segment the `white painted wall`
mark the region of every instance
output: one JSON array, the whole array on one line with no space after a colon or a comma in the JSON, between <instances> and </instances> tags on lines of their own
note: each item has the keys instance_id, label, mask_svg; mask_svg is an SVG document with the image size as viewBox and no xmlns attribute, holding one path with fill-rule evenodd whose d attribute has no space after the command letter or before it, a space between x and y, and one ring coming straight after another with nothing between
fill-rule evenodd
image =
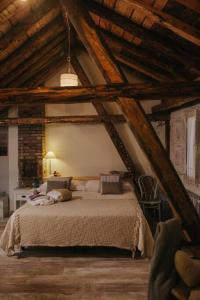
<instances>
[{"instance_id":1,"label":"white painted wall","mask_svg":"<svg viewBox=\"0 0 200 300\"><path fill-rule=\"evenodd\" d=\"M70 175L97 175L101 172L107 172L111 170L125 170L125 168L103 125L91 125L83 126L63 124L57 125L46 125L46 150L53 150L58 158L52 162L53 170L59 171L63 176ZM139 167L143 169L145 173L154 175L151 166L143 152L139 146L127 124L118 124L116 127L120 135L133 159ZM91 104L75 104L71 105L46 105L46 116L65 115L77 115L96 114L95 110ZM86 73L93 84L101 84L106 83L95 64L87 54L83 53L78 57ZM59 85L60 75L66 69L62 69L45 83L46 86L55 86ZM107 112L114 113L121 113L120 108L115 104L106 103ZM150 113L152 105L155 105L155 101L152 102L144 103L144 108ZM141 82L141 78L133 77L128 73L129 82Z\"/></svg>"},{"instance_id":2,"label":"white painted wall","mask_svg":"<svg viewBox=\"0 0 200 300\"><path fill-rule=\"evenodd\" d=\"M8 159L9 157L8 163L9 183L9 192L10 208L11 212L14 208L14 203L13 198L14 200L14 195L13 191L17 186L18 188L18 127L16 126L9 126L8 135ZM18 108L14 107L10 109L9 113L9 117L17 117L17 109Z\"/></svg>"}]
</instances>

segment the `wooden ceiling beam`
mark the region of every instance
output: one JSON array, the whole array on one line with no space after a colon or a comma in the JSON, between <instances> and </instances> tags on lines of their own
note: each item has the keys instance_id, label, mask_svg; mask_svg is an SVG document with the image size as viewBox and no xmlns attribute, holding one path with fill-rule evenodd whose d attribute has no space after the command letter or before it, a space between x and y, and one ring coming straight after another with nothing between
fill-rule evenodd
<instances>
[{"instance_id":1,"label":"wooden ceiling beam","mask_svg":"<svg viewBox=\"0 0 200 300\"><path fill-rule=\"evenodd\" d=\"M144 15L150 17L153 21L161 26L166 28L168 29L177 35L185 39L198 46L200 46L200 32L197 28L193 27L185 22L184 22L165 12L156 8L155 6L147 4L147 3L141 0L124 0L127 4L131 5L135 8L137 9L137 8L141 9L144 13Z\"/></svg>"},{"instance_id":2,"label":"wooden ceiling beam","mask_svg":"<svg viewBox=\"0 0 200 300\"><path fill-rule=\"evenodd\" d=\"M64 54L64 52L60 52L59 54L50 61L48 61L44 64L43 65L40 70L36 73L26 82L22 85L31 88L36 88L44 85L47 80L52 76L55 75L63 66L65 62L66 64L66 57ZM38 104L42 102L41 99L39 102L38 100ZM49 103L44 101L43 104L47 103ZM57 101L53 102L56 103L56 102ZM65 103L65 101L62 102Z\"/></svg>"},{"instance_id":3,"label":"wooden ceiling beam","mask_svg":"<svg viewBox=\"0 0 200 300\"><path fill-rule=\"evenodd\" d=\"M200 87L199 82L192 82L186 81L184 82L172 82L140 83L113 83L105 85L101 85L84 87L79 87L33 88L16 88L0 89L0 105L7 105L13 101L21 102L23 104L39 99L48 98L53 101L62 102L66 99L66 102L71 101L90 102L96 98L102 98L99 102L106 102L115 101L115 97L126 97L133 98L138 101L145 100L159 100L168 101L169 98L173 99L186 98L184 99L200 97Z\"/></svg>"},{"instance_id":4,"label":"wooden ceiling beam","mask_svg":"<svg viewBox=\"0 0 200 300\"><path fill-rule=\"evenodd\" d=\"M0 118L0 126L13 126L32 125L36 125L43 124L41 125L59 123L59 124L63 123L68 124L87 125L92 124L98 124L103 123L109 121L114 123L118 123L125 122L125 118L121 115L112 115L102 116L92 115L88 115L86 116L67 116L47 117L42 117L34 118L36 117L28 118Z\"/></svg>"},{"instance_id":5,"label":"wooden ceiling beam","mask_svg":"<svg viewBox=\"0 0 200 300\"><path fill-rule=\"evenodd\" d=\"M5 35L0 39L0 46L2 50L0 53L0 61L5 59L18 48L24 44L24 43L38 32L52 21L58 16L60 12L59 7L56 7L51 1L43 3L40 7L39 6L37 11L33 11L30 16L28 16L21 21L20 23L15 26Z\"/></svg>"},{"instance_id":6,"label":"wooden ceiling beam","mask_svg":"<svg viewBox=\"0 0 200 300\"><path fill-rule=\"evenodd\" d=\"M3 79L8 73L12 71L19 65L24 61L27 59L34 53L42 47L47 44L50 39L54 36L56 36L60 34L63 30L62 23L60 19L61 18L57 18L47 26L44 28L33 37L28 40L23 47L21 47L13 53L13 54L0 64L0 80L4 81L3 80Z\"/></svg>"},{"instance_id":7,"label":"wooden ceiling beam","mask_svg":"<svg viewBox=\"0 0 200 300\"><path fill-rule=\"evenodd\" d=\"M153 107L152 110L154 114L155 115L161 113L171 113L171 112L185 108L187 108L195 105L200 104L200 98L188 99L178 98L180 99L176 99L176 101L169 99L165 101L160 104Z\"/></svg>"},{"instance_id":8,"label":"wooden ceiling beam","mask_svg":"<svg viewBox=\"0 0 200 300\"><path fill-rule=\"evenodd\" d=\"M131 130L136 138L139 144L149 160L165 191L169 198L170 202L177 214L183 220L183 226L187 231L191 239L195 243L200 243L200 236L195 233L200 231L200 221L196 211L190 200L188 195L184 187L155 132L151 125L146 118L143 110L139 104L134 99L122 98L117 98L117 102L124 114ZM64 3L69 13L70 19L77 33L88 51L99 67L105 79L109 82L117 82L122 83L125 79L118 67L113 59L112 55L104 44L102 39L97 30L95 25L83 3L81 0L63 0Z\"/></svg>"},{"instance_id":9,"label":"wooden ceiling beam","mask_svg":"<svg viewBox=\"0 0 200 300\"><path fill-rule=\"evenodd\" d=\"M65 38L65 36L64 32L61 32L56 38L53 36L46 46L46 44L35 52L29 58L25 60L15 68L12 72L9 73L5 76L0 84L1 89L2 88L9 87L20 87L20 82L23 81L22 78L28 76L26 75L32 72L32 67L39 62L51 52L55 47L63 42Z\"/></svg>"},{"instance_id":10,"label":"wooden ceiling beam","mask_svg":"<svg viewBox=\"0 0 200 300\"><path fill-rule=\"evenodd\" d=\"M199 13L200 15L200 4L199 0L177 0L175 1L183 5L188 8L193 10Z\"/></svg>"},{"instance_id":11,"label":"wooden ceiling beam","mask_svg":"<svg viewBox=\"0 0 200 300\"><path fill-rule=\"evenodd\" d=\"M25 1L15 0L11 3L5 8L1 15L0 28L0 37L6 35L11 28L19 23L25 18L33 12L37 10L41 3L45 1L46 0L37 0ZM48 1L52 1L54 0L50 0Z\"/></svg>"},{"instance_id":12,"label":"wooden ceiling beam","mask_svg":"<svg viewBox=\"0 0 200 300\"><path fill-rule=\"evenodd\" d=\"M116 25L125 31L129 33L138 38L142 39L142 43L146 49L150 49L155 52L163 55L169 59L169 58L173 59L174 64L180 63L188 68L192 67L193 71L199 74L200 72L200 57L190 53L188 53L181 48L177 42L175 45L174 41L162 37L154 32L150 31L139 25L135 23L131 20L104 6L94 1L90 0L85 0L84 3L86 3L88 10L98 16L109 21L112 24Z\"/></svg>"},{"instance_id":13,"label":"wooden ceiling beam","mask_svg":"<svg viewBox=\"0 0 200 300\"><path fill-rule=\"evenodd\" d=\"M164 61L155 53L154 54L146 49L140 46L137 46L105 30L101 30L101 34L103 35L104 39L107 44L115 53L119 53L120 55L131 56L133 55L136 59L133 61L140 61L147 64L152 66L152 71L157 70L160 72L160 75L165 74L165 80L169 81L169 78L172 78L172 80L186 80L184 79L192 80L193 78L183 69L175 67L174 65Z\"/></svg>"},{"instance_id":14,"label":"wooden ceiling beam","mask_svg":"<svg viewBox=\"0 0 200 300\"><path fill-rule=\"evenodd\" d=\"M65 52L63 43L60 43L57 45L48 52L45 56L41 57L41 59L34 64L32 64L29 70L29 71L24 72L16 81L15 85L19 87L27 86L27 84L35 75L39 73L41 69L42 69L52 61L60 56L64 56L64 54Z\"/></svg>"},{"instance_id":15,"label":"wooden ceiling beam","mask_svg":"<svg viewBox=\"0 0 200 300\"><path fill-rule=\"evenodd\" d=\"M9 6L13 1L14 0L2 0L0 3L0 12L1 12Z\"/></svg>"},{"instance_id":16,"label":"wooden ceiling beam","mask_svg":"<svg viewBox=\"0 0 200 300\"><path fill-rule=\"evenodd\" d=\"M126 56L119 53L114 52L114 56L117 61L121 64L121 63L137 71L142 74L146 75L148 77L157 81L165 82L169 77L164 75L148 66L144 64L140 61L139 62L136 56L134 59L133 55L131 58ZM110 45L109 49L113 50L111 45Z\"/></svg>"}]
</instances>

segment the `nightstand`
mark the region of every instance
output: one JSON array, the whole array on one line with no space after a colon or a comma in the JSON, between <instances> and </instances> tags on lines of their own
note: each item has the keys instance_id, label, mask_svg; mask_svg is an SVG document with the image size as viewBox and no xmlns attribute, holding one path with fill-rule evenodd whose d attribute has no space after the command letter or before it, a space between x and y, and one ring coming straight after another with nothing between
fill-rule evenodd
<instances>
[{"instance_id":1,"label":"nightstand","mask_svg":"<svg viewBox=\"0 0 200 300\"><path fill-rule=\"evenodd\" d=\"M29 198L30 194L32 194L33 190L33 188L17 188L15 189L14 190L14 210L18 209L20 207L24 204L26 203L26 202Z\"/></svg>"}]
</instances>

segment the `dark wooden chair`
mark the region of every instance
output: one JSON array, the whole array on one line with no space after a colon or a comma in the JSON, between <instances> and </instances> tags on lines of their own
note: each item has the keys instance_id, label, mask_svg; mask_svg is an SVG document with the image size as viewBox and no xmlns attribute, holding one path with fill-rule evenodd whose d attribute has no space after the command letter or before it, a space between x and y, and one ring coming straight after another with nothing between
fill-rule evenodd
<instances>
[{"instance_id":1,"label":"dark wooden chair","mask_svg":"<svg viewBox=\"0 0 200 300\"><path fill-rule=\"evenodd\" d=\"M159 193L158 183L156 179L151 176L147 175L141 175L138 179L138 184L140 191L140 197L141 195L140 203L144 214L146 217L146 210L149 209L156 211L158 211L158 218L160 222L161 220L161 201L159 197Z\"/></svg>"}]
</instances>

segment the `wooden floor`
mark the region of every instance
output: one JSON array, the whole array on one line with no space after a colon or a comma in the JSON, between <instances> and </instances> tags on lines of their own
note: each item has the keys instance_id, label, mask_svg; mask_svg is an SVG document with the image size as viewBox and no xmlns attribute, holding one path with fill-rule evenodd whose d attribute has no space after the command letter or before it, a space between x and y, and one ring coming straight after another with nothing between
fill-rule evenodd
<instances>
[{"instance_id":1,"label":"wooden floor","mask_svg":"<svg viewBox=\"0 0 200 300\"><path fill-rule=\"evenodd\" d=\"M147 300L147 289L149 264L148 260L133 260L128 252L124 251L117 251L113 249L103 249L99 250L91 249L78 249L76 248L72 250L60 249L54 249L50 250L44 249L31 249L24 252L23 258L11 257L10 259L0 252L0 299L3 300L34 300L62 300L89 300L93 299L102 300ZM6 222L0 222L0 232L4 227Z\"/></svg>"}]
</instances>

